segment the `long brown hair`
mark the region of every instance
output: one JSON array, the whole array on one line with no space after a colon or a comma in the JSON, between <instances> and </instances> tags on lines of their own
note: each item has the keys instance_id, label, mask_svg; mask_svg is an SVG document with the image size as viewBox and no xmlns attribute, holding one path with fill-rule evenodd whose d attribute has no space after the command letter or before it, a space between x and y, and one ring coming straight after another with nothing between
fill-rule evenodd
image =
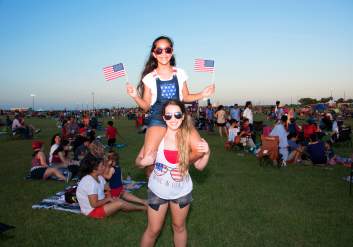
<instances>
[{"instance_id":1,"label":"long brown hair","mask_svg":"<svg viewBox=\"0 0 353 247\"><path fill-rule=\"evenodd\" d=\"M157 59L153 56L153 52L156 48L156 43L160 40L165 40L169 43L171 48L173 48L173 44L174 46L172 39L166 36L160 36L154 40L151 47L150 53L144 68L141 74L140 82L139 83L137 87L137 90L142 99L143 98L144 92L144 84L142 80L146 75L156 69L158 65ZM176 64L175 58L173 54L170 61L170 65L173 66L177 65Z\"/></svg>"},{"instance_id":2,"label":"long brown hair","mask_svg":"<svg viewBox=\"0 0 353 247\"><path fill-rule=\"evenodd\" d=\"M178 156L179 166L181 173L185 175L185 174L188 170L189 166L189 156L191 148L190 147L190 134L193 127L192 121L186 112L186 109L184 105L181 101L175 100L170 100L165 103L162 112L162 116L163 114L164 116L166 107L170 105L174 105L179 106L180 109L184 116L184 118L176 134L177 145L178 151Z\"/></svg>"}]
</instances>

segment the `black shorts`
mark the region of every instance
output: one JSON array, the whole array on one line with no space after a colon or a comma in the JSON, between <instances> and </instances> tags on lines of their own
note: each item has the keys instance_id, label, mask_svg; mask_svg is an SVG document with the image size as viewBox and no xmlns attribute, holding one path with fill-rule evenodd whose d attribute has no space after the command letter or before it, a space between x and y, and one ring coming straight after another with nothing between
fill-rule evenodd
<instances>
[{"instance_id":1,"label":"black shorts","mask_svg":"<svg viewBox=\"0 0 353 247\"><path fill-rule=\"evenodd\" d=\"M110 139L108 139L108 146L112 147L113 146L115 145L116 139L114 138Z\"/></svg>"},{"instance_id":2,"label":"black shorts","mask_svg":"<svg viewBox=\"0 0 353 247\"><path fill-rule=\"evenodd\" d=\"M39 168L35 168L31 170L30 174L32 179L43 179L43 177L47 169L46 167L37 167Z\"/></svg>"},{"instance_id":3,"label":"black shorts","mask_svg":"<svg viewBox=\"0 0 353 247\"><path fill-rule=\"evenodd\" d=\"M149 189L148 190L148 205L153 209L158 212L160 205L170 202L171 202L179 204L180 209L185 207L191 203L193 199L192 196L192 192L191 192L188 194L179 198L170 200L160 198Z\"/></svg>"},{"instance_id":4,"label":"black shorts","mask_svg":"<svg viewBox=\"0 0 353 247\"><path fill-rule=\"evenodd\" d=\"M219 127L223 127L226 126L226 123L217 123L215 124Z\"/></svg>"}]
</instances>

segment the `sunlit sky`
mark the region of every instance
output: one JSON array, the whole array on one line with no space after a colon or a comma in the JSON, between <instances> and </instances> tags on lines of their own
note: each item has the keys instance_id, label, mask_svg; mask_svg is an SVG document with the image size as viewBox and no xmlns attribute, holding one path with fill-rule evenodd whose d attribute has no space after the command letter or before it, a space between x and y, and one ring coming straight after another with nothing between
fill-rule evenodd
<instances>
[{"instance_id":1,"label":"sunlit sky","mask_svg":"<svg viewBox=\"0 0 353 247\"><path fill-rule=\"evenodd\" d=\"M353 0L325 0L231 1L213 0L147 1L51 0L47 1L35 0L0 0L0 108L21 107L31 107L34 93L35 109L84 109L92 107L92 92L94 92L95 107L131 106L135 104L126 93L125 85L126 77L106 82L101 68L121 62L127 66L129 81L136 85L138 81L153 40L160 35L169 35L174 41L177 66L183 68L189 75L188 85L191 92L197 92L210 83L212 75L208 73L198 73L193 71L194 58L214 59L216 70L215 78L216 94L211 100L215 103L226 104L243 104L247 100L251 100L256 104L274 104L275 100L280 100L284 103L296 102L298 98L307 97L321 98L332 95L336 99L342 97L353 98Z\"/></svg>"}]
</instances>

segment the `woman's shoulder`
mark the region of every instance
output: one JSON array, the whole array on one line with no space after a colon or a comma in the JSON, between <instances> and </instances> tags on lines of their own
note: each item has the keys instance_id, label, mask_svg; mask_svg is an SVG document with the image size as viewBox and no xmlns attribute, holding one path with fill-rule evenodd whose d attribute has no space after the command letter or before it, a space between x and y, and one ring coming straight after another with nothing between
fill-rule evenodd
<instances>
[{"instance_id":1,"label":"woman's shoulder","mask_svg":"<svg viewBox=\"0 0 353 247\"><path fill-rule=\"evenodd\" d=\"M148 85L152 82L155 81L155 78L157 74L156 73L154 69L153 71L152 71L144 76L142 79L143 82Z\"/></svg>"},{"instance_id":2,"label":"woman's shoulder","mask_svg":"<svg viewBox=\"0 0 353 247\"><path fill-rule=\"evenodd\" d=\"M184 69L176 67L173 67L174 74L175 72L177 76L177 78L182 80L182 82L186 81L188 78L187 74Z\"/></svg>"}]
</instances>

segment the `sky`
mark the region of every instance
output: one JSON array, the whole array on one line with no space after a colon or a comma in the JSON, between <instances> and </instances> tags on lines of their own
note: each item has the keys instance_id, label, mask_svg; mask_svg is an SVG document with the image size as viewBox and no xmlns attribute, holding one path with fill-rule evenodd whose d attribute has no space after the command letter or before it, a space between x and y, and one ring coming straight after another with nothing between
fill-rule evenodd
<instances>
[{"instance_id":1,"label":"sky","mask_svg":"<svg viewBox=\"0 0 353 247\"><path fill-rule=\"evenodd\" d=\"M126 65L129 81L136 86L154 38L165 34L173 39L177 67L183 68L189 76L188 87L191 92L198 92L211 83L212 74L192 71L195 58L214 59L216 93L211 99L212 103L228 105L236 103L241 104L250 99L254 104L273 104L277 100L286 103L296 103L298 99L305 97L321 98L331 96L335 98L353 98L353 0L271 0L265 1L209 0L149 1L81 0L0 0L0 108L21 107L32 107L33 101L35 109L92 109L93 97L95 107L108 107L135 106L134 101L127 95L125 87L126 77L106 82L101 68L122 62Z\"/></svg>"}]
</instances>

